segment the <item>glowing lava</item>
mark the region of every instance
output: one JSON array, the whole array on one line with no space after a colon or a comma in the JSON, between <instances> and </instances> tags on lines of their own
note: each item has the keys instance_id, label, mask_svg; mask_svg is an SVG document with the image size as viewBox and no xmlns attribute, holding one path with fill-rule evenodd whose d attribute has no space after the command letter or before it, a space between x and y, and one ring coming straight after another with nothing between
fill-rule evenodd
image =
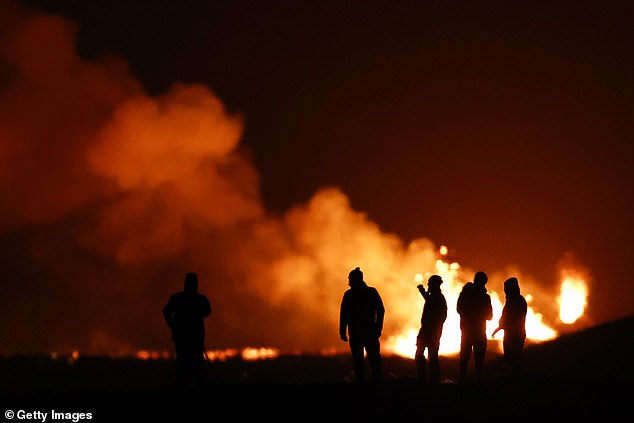
<instances>
[{"instance_id":1,"label":"glowing lava","mask_svg":"<svg viewBox=\"0 0 634 423\"><path fill-rule=\"evenodd\" d=\"M435 273L443 278L442 290L448 305L448 313L443 329L440 345L440 354L445 356L459 353L461 336L460 325L460 318L456 310L457 299L465 281L458 279L461 268L460 263L444 261L448 251L446 246L442 246L438 252L438 258L435 264ZM416 339L420 325L419 321L424 301L420 298L416 298L416 305L408 304L402 304L403 307L408 307L410 313L418 318L412 320L397 334L388 338L384 344L385 351L396 355L413 358L416 350ZM527 338L534 341L543 341L555 338L558 332L546 324L541 313L536 312L531 306L533 298L531 294L523 292L528 304L528 310L526 318L526 324ZM487 333L490 339L492 333L498 325L505 299L493 291L489 291L493 309L493 319L487 322ZM416 285L425 281L432 273L416 273L413 278ZM501 337L494 339L500 351L502 347Z\"/></svg>"},{"instance_id":2,"label":"glowing lava","mask_svg":"<svg viewBox=\"0 0 634 423\"><path fill-rule=\"evenodd\" d=\"M560 308L559 317L562 322L566 324L571 324L578 320L583 314L587 304L588 288L585 282L581 277L575 276L566 276L562 282L558 299L558 303Z\"/></svg>"}]
</instances>

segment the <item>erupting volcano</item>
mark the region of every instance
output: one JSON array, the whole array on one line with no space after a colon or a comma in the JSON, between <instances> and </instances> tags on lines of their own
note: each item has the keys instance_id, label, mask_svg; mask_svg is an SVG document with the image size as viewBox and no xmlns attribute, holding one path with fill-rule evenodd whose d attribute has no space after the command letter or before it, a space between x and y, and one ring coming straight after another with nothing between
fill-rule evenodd
<instances>
[{"instance_id":1,"label":"erupting volcano","mask_svg":"<svg viewBox=\"0 0 634 423\"><path fill-rule=\"evenodd\" d=\"M207 351L216 359L241 355L246 360L294 352L330 353L346 349L337 336L338 310L349 270L358 265L385 301L386 315L382 343L383 352L413 358L423 302L415 286L433 274L441 275L449 310L440 345L442 355L459 351L460 333L456 302L461 288L480 269L487 273L494 314L487 328L489 336L496 326L504 303L502 281L516 276L529 307L526 322L528 342L543 341L594 323L596 260L588 265L589 254L575 254L586 245L565 231L551 244L532 242L533 232L552 232L559 222L580 218L558 211L554 201L540 197L569 155L534 153L555 169L532 188L524 188L525 179L514 176L515 162L540 146L505 128L490 145L475 124L472 134L456 123L460 117L452 115L445 127L420 130L414 143L411 134L399 130L399 117L387 116L376 125L390 128L385 145L405 142L400 151L383 155L384 168L374 165L361 185L356 178L370 156L382 156L373 141L355 155L345 155L333 146L327 157L341 156L346 166L326 165L327 182L303 188L311 192L285 208L269 206L271 186L280 192L289 191L301 174L298 168L262 189L266 174L256 166L264 157L280 154L280 167L287 162L274 147L254 151L262 118L228 108L213 87L202 82L176 82L151 93L126 61L113 55L79 54L76 49L77 26L64 18L10 5L1 7L0 58L0 234L2 241L3 313L11 318L0 322L4 354L27 352L70 354L135 355L142 359L165 358L171 349L169 334L159 313L171 293L181 288L182 275L192 270L200 275L200 288L211 300L213 312L207 323ZM407 198L417 197L408 191L415 182L421 193L409 208L421 210L418 236L406 236L393 229L407 219L405 201L385 201L387 190ZM472 144L481 145L504 172L483 173L485 166L470 157ZM397 183L387 178L394 169L405 168L409 155L421 157L424 165ZM424 232L430 228L463 241L459 248ZM342 133L353 132L355 111L350 110L351 122L333 122ZM571 251L576 255L557 269L555 263ZM591 201L592 219L605 203ZM426 119L435 105L414 111ZM496 219L505 221L505 231L491 229ZM532 256L538 251L549 259L545 263ZM432 219L428 211L435 207L442 211ZM373 123L367 118L362 127L369 132ZM511 151L516 136L521 153ZM426 170L444 165L444 173ZM309 167L312 155L306 154L303 163ZM415 155L409 147L423 144ZM447 192L446 184L453 184L457 191ZM392 225L380 223L392 216ZM507 256L500 251L510 245Z\"/></svg>"}]
</instances>

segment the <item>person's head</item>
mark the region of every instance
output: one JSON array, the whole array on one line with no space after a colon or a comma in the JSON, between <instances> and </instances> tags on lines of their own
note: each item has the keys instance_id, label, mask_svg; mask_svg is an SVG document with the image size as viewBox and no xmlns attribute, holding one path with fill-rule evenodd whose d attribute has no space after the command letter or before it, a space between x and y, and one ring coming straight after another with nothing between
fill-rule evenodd
<instances>
[{"instance_id":1,"label":"person's head","mask_svg":"<svg viewBox=\"0 0 634 423\"><path fill-rule=\"evenodd\" d=\"M198 280L197 273L193 272L189 272L185 275L184 286L184 291L187 292L197 292L198 290Z\"/></svg>"},{"instance_id":2,"label":"person's head","mask_svg":"<svg viewBox=\"0 0 634 423\"><path fill-rule=\"evenodd\" d=\"M520 294L520 289L518 280L516 277L512 277L507 279L504 283L504 290L505 294L507 297L512 296L519 296Z\"/></svg>"},{"instance_id":3,"label":"person's head","mask_svg":"<svg viewBox=\"0 0 634 423\"><path fill-rule=\"evenodd\" d=\"M438 291L440 290L440 286L443 282L441 276L437 275L433 275L428 278L428 286L430 291Z\"/></svg>"},{"instance_id":4,"label":"person's head","mask_svg":"<svg viewBox=\"0 0 634 423\"><path fill-rule=\"evenodd\" d=\"M358 266L356 268L350 271L348 277L348 285L351 287L357 286L363 283L363 273Z\"/></svg>"},{"instance_id":5,"label":"person's head","mask_svg":"<svg viewBox=\"0 0 634 423\"><path fill-rule=\"evenodd\" d=\"M475 274L474 279L474 284L479 287L484 288L488 281L488 278L485 272L481 271L479 271Z\"/></svg>"}]
</instances>

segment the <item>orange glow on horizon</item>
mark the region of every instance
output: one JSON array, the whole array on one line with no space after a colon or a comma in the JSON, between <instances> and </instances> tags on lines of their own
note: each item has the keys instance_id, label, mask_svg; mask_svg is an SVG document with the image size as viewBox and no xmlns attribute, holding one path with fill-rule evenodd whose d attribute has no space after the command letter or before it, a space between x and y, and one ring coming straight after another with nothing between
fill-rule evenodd
<instances>
[{"instance_id":1,"label":"orange glow on horizon","mask_svg":"<svg viewBox=\"0 0 634 423\"><path fill-rule=\"evenodd\" d=\"M278 349L270 347L247 347L243 349L230 348L218 350L209 350L205 351L206 359L210 361L219 361L223 362L235 358L239 357L246 361L251 361L275 358L279 356L280 352ZM169 352L165 351L147 350L139 350L134 355L137 359L146 361L149 360L164 360L169 359L173 356Z\"/></svg>"},{"instance_id":2,"label":"orange glow on horizon","mask_svg":"<svg viewBox=\"0 0 634 423\"><path fill-rule=\"evenodd\" d=\"M249 347L242 350L241 355L243 360L250 361L275 358L279 356L279 350L273 348L267 347L255 348Z\"/></svg>"}]
</instances>

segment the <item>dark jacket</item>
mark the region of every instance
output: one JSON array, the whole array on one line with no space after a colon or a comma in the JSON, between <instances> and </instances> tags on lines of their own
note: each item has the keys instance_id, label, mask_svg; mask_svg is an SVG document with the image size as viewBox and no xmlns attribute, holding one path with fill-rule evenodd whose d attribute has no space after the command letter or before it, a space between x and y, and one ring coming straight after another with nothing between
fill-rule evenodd
<instances>
[{"instance_id":1,"label":"dark jacket","mask_svg":"<svg viewBox=\"0 0 634 423\"><path fill-rule=\"evenodd\" d=\"M346 334L346 328L351 338L365 338L380 337L382 331L385 311L381 298L378 292L375 288L367 286L366 282L361 282L358 286L352 287L345 292L341 303L340 314L340 324L339 331L342 336Z\"/></svg>"},{"instance_id":2,"label":"dark jacket","mask_svg":"<svg viewBox=\"0 0 634 423\"><path fill-rule=\"evenodd\" d=\"M442 334L443 325L447 316L447 304L444 296L440 291L436 292L425 292L423 295L425 302L421 318L421 326L419 334L419 338L423 343L432 342L438 342Z\"/></svg>"},{"instance_id":3,"label":"dark jacket","mask_svg":"<svg viewBox=\"0 0 634 423\"><path fill-rule=\"evenodd\" d=\"M457 304L457 311L460 315L460 324L461 330L469 333L482 335L486 336L486 321L492 319L492 306L490 297L485 288L479 287L471 282L468 282L463 288L459 296Z\"/></svg>"},{"instance_id":4,"label":"dark jacket","mask_svg":"<svg viewBox=\"0 0 634 423\"><path fill-rule=\"evenodd\" d=\"M513 339L522 340L526 339L525 321L527 313L527 304L525 298L521 295L515 295L511 296L507 296L506 300L498 326L504 329L504 340Z\"/></svg>"},{"instance_id":5,"label":"dark jacket","mask_svg":"<svg viewBox=\"0 0 634 423\"><path fill-rule=\"evenodd\" d=\"M172 332L172 337L175 342L200 343L201 347L205 335L204 318L211 314L211 306L207 297L197 292L192 292L184 291L172 295L163 310L164 319Z\"/></svg>"}]
</instances>

